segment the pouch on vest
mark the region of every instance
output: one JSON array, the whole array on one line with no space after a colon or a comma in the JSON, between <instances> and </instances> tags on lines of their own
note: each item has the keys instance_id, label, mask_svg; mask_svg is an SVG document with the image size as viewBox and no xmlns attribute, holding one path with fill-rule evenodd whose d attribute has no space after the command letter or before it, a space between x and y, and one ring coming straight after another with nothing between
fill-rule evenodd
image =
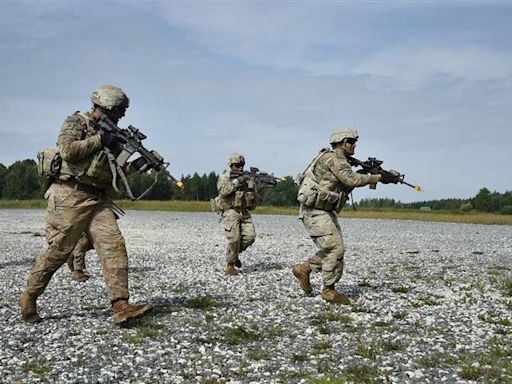
<instances>
[{"instance_id":1,"label":"pouch on vest","mask_svg":"<svg viewBox=\"0 0 512 384\"><path fill-rule=\"evenodd\" d=\"M222 207L222 203L220 200L220 196L217 196L217 197L210 199L210 206L212 211L218 213L222 213L223 211Z\"/></svg>"},{"instance_id":2,"label":"pouch on vest","mask_svg":"<svg viewBox=\"0 0 512 384\"><path fill-rule=\"evenodd\" d=\"M60 155L59 149L56 147L50 147L42 150L38 152L37 156L38 160L38 173L42 180L43 188L46 189L57 179L60 173L62 163L62 159Z\"/></svg>"},{"instance_id":3,"label":"pouch on vest","mask_svg":"<svg viewBox=\"0 0 512 384\"><path fill-rule=\"evenodd\" d=\"M107 183L111 181L113 176L112 171L109 165L107 155L105 151L101 150L95 154L86 170L85 175L96 180L99 183Z\"/></svg>"},{"instance_id":4,"label":"pouch on vest","mask_svg":"<svg viewBox=\"0 0 512 384\"><path fill-rule=\"evenodd\" d=\"M320 190L317 195L317 199L314 208L329 211L336 210L340 202L341 197L340 193L328 191Z\"/></svg>"},{"instance_id":5,"label":"pouch on vest","mask_svg":"<svg viewBox=\"0 0 512 384\"><path fill-rule=\"evenodd\" d=\"M307 207L312 208L315 206L317 200L318 190L317 184L308 179L310 178L306 178L302 183L299 189L297 199L300 203Z\"/></svg>"},{"instance_id":6,"label":"pouch on vest","mask_svg":"<svg viewBox=\"0 0 512 384\"><path fill-rule=\"evenodd\" d=\"M253 192L245 192L244 195L244 207L250 210L252 210L256 208L257 204L257 197L255 193Z\"/></svg>"}]
</instances>

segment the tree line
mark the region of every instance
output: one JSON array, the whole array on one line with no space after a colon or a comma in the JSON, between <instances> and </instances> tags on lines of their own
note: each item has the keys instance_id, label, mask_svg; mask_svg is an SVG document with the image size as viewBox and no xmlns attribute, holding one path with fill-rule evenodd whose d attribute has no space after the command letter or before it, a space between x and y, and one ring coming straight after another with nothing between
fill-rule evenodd
<instances>
[{"instance_id":1,"label":"tree line","mask_svg":"<svg viewBox=\"0 0 512 384\"><path fill-rule=\"evenodd\" d=\"M18 161L7 167L0 163L0 199L25 200L43 198L44 193L42 181L38 175L36 162L30 158L22 161ZM183 190L180 189L164 176L157 177L156 183L153 188L143 199L148 200L186 200L207 201L217 195L217 182L219 175L213 172L201 175L197 174L182 176ZM280 182L276 187L268 190L263 194L262 205L289 206L299 205L296 200L297 188L291 177L286 177L284 181ZM153 172L129 175L128 179L130 188L135 197L139 195L155 182L155 176Z\"/></svg>"},{"instance_id":2,"label":"tree line","mask_svg":"<svg viewBox=\"0 0 512 384\"><path fill-rule=\"evenodd\" d=\"M493 192L486 188L482 188L474 197L466 199L446 199L405 203L388 198L378 198L362 199L355 207L362 209L419 209L473 211L512 214L512 191L506 191L505 193ZM37 172L37 163L31 159L18 161L7 167L0 163L0 198L16 200L39 199L43 197L44 193L41 180ZM217 190L216 186L219 175L213 172L201 175L197 174L182 176L184 187L182 191L164 176L158 177L155 186L143 199L150 200L186 200L207 201L217 195ZM274 188L268 190L263 194L262 205L285 206L297 206L297 187L292 178L288 176ZM128 178L130 187L135 196L139 195L154 182L154 174L144 173L132 175Z\"/></svg>"},{"instance_id":3,"label":"tree line","mask_svg":"<svg viewBox=\"0 0 512 384\"><path fill-rule=\"evenodd\" d=\"M362 199L356 206L366 209L420 209L425 208L433 210L468 211L475 210L481 212L486 212L506 214L512 214L512 191L506 191L505 193L493 192L486 188L482 188L474 197L466 199L455 199L457 198L415 202L409 203L404 203L387 198L382 198Z\"/></svg>"}]
</instances>

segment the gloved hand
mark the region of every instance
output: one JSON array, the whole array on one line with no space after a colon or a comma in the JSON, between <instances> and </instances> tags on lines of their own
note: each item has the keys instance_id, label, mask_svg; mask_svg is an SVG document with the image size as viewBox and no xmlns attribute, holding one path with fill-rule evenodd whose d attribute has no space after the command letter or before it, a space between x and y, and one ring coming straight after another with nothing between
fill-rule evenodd
<instances>
[{"instance_id":1,"label":"gloved hand","mask_svg":"<svg viewBox=\"0 0 512 384\"><path fill-rule=\"evenodd\" d=\"M389 171L384 171L380 173L382 177L380 181L381 183L386 184L394 183L395 184L397 183L400 176L400 175L401 174L396 171L391 170Z\"/></svg>"},{"instance_id":2,"label":"gloved hand","mask_svg":"<svg viewBox=\"0 0 512 384\"><path fill-rule=\"evenodd\" d=\"M245 175L241 174L243 175L241 175L237 177L232 180L233 185L237 188L242 185L246 180L247 179Z\"/></svg>"},{"instance_id":3,"label":"gloved hand","mask_svg":"<svg viewBox=\"0 0 512 384\"><path fill-rule=\"evenodd\" d=\"M100 131L101 139L101 141L104 147L111 148L117 143L118 143L118 141L117 137L113 134L107 131Z\"/></svg>"}]
</instances>

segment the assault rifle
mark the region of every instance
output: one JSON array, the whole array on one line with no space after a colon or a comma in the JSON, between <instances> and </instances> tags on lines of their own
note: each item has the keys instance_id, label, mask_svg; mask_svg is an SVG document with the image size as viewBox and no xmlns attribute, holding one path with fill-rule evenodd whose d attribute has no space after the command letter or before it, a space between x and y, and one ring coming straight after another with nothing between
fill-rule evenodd
<instances>
[{"instance_id":1,"label":"assault rifle","mask_svg":"<svg viewBox=\"0 0 512 384\"><path fill-rule=\"evenodd\" d=\"M134 126L130 125L126 128L119 128L113 121L109 119L107 115L103 114L95 125L101 131L107 132L115 136L119 145L119 149L114 152L110 148L105 148L109 161L113 177L112 186L116 192L120 192L117 183L117 175L122 179L128 197L132 200L138 200L147 194L154 186L158 179L158 175L162 174L166 177L182 190L184 184L169 173L167 169L169 163L164 161L163 157L157 152L153 150L149 150L141 143L147 136ZM137 172L140 173L151 169L155 170L153 183L142 193L138 197L134 197L130 188L125 174L122 169L134 153L138 153L145 163Z\"/></svg>"},{"instance_id":2,"label":"assault rifle","mask_svg":"<svg viewBox=\"0 0 512 384\"><path fill-rule=\"evenodd\" d=\"M400 183L409 186L413 188L417 191L421 191L423 189L421 187L409 183L404 180L405 175L398 172L394 170L384 170L381 166L384 162L373 157L369 157L368 160L364 161L359 160L353 157L348 157L347 159L350 165L356 167L361 167L361 169L357 170L358 173L367 174L378 174L382 175L380 182L387 184L391 183L396 184Z\"/></svg>"},{"instance_id":3,"label":"assault rifle","mask_svg":"<svg viewBox=\"0 0 512 384\"><path fill-rule=\"evenodd\" d=\"M257 189L259 189L271 187L275 187L279 181L281 181L284 179L274 177L273 174L269 174L266 172L261 171L255 167L250 167L250 171L242 171L238 172L232 171L230 173L230 178L233 179L237 178L241 176L245 176L249 181L254 181Z\"/></svg>"}]
</instances>

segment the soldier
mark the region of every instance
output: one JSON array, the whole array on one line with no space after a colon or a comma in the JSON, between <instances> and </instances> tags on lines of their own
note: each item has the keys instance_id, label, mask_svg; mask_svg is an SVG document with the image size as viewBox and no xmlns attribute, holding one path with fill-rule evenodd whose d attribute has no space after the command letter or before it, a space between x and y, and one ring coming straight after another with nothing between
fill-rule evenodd
<instances>
[{"instance_id":1,"label":"soldier","mask_svg":"<svg viewBox=\"0 0 512 384\"><path fill-rule=\"evenodd\" d=\"M245 159L243 155L238 153L233 153L229 156L227 165L230 169L218 178L217 187L219 195L216 199L219 205L219 209L222 213L222 217L225 231L228 242L226 260L227 264L226 273L229 275L237 275L238 271L235 267L240 268L242 265L238 255L248 248L255 240L256 235L254 225L249 211L255 209L258 202L259 196L254 180L250 180L247 176L243 175L243 170L245 163Z\"/></svg>"},{"instance_id":2,"label":"soldier","mask_svg":"<svg viewBox=\"0 0 512 384\"><path fill-rule=\"evenodd\" d=\"M88 250L94 249L86 233L82 233L80 238L68 259L67 260L67 264L69 269L72 274L73 279L79 282L83 282L87 281L91 277L85 272L86 268L85 261L85 256Z\"/></svg>"},{"instance_id":3,"label":"soldier","mask_svg":"<svg viewBox=\"0 0 512 384\"><path fill-rule=\"evenodd\" d=\"M119 147L116 136L107 132L99 131L95 124L104 113L116 124L124 116L130 100L119 87L106 85L93 92L91 99L93 105L91 111L83 113L77 112L65 119L58 138L58 146L62 160L59 176L45 193L48 204L46 215L46 235L48 247L37 259L27 279L26 289L20 296L21 317L27 322L34 323L41 320L37 312L36 300L44 291L54 273L69 257L83 233L87 234L99 256L109 298L112 304L114 324L122 324L131 319L138 318L152 309L151 304L137 305L129 304L128 281L128 259L124 239L117 224L116 217L112 209L112 171L104 148L114 151ZM126 165L125 169L126 173L131 173L145 165L146 161L140 158Z\"/></svg>"},{"instance_id":4,"label":"soldier","mask_svg":"<svg viewBox=\"0 0 512 384\"><path fill-rule=\"evenodd\" d=\"M322 272L323 280L322 298L329 302L349 305L350 301L345 295L336 291L334 286L341 278L343 271L343 258L345 251L341 230L337 219L337 215L343 207L349 195L354 188L376 183L381 180L381 175L365 175L354 172L348 162L346 157L354 155L358 134L355 130L348 128L340 128L331 134L330 141L332 149L323 149L305 171L299 187L298 198L300 205L300 218L312 239L319 249L316 254L303 263L293 267L293 274L299 280L300 286L305 293L309 295L312 291L310 280L311 271Z\"/></svg>"}]
</instances>

